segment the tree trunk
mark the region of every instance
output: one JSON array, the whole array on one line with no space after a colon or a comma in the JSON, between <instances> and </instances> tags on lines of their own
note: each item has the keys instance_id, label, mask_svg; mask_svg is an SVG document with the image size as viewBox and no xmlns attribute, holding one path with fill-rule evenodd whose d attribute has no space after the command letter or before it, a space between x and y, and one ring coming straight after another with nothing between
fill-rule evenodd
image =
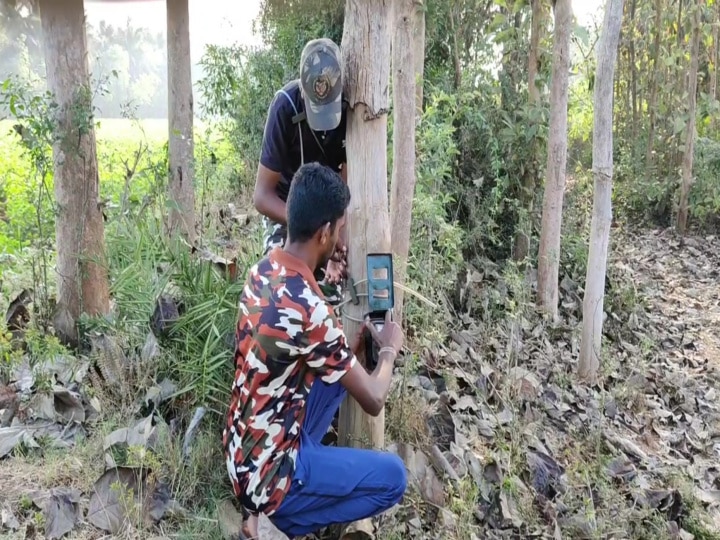
<instances>
[{"instance_id":1,"label":"tree trunk","mask_svg":"<svg viewBox=\"0 0 720 540\"><path fill-rule=\"evenodd\" d=\"M167 0L167 29L169 106L168 110L169 120L169 187L168 194L170 203L168 229L171 238L179 232L191 245L195 240L194 151L193 128L193 100L191 71L188 0Z\"/></svg>"},{"instance_id":2,"label":"tree trunk","mask_svg":"<svg viewBox=\"0 0 720 540\"><path fill-rule=\"evenodd\" d=\"M654 162L653 152L654 146L655 128L658 93L658 65L660 49L660 40L663 30L661 27L662 19L663 0L656 0L655 5L655 33L652 54L652 61L650 89L650 95L648 105L649 117L648 134L645 163L645 183L649 182Z\"/></svg>"},{"instance_id":3,"label":"tree trunk","mask_svg":"<svg viewBox=\"0 0 720 540\"><path fill-rule=\"evenodd\" d=\"M635 46L636 26L636 6L637 0L632 0L630 13L631 15L631 26L629 36L629 57L631 80L631 94L632 116L632 140L637 141L638 134L639 114L638 92L637 85L637 71ZM636 155L635 149L637 144L632 144L632 151L633 157ZM636 169L636 162L633 158L633 171Z\"/></svg>"},{"instance_id":4,"label":"tree trunk","mask_svg":"<svg viewBox=\"0 0 720 540\"><path fill-rule=\"evenodd\" d=\"M560 256L563 201L566 180L568 100L568 83L570 58L569 53L570 35L573 18L571 0L556 0L555 5L555 28L550 102L550 117L546 180L544 192L538 267L538 305L554 318L557 319L558 299L558 280Z\"/></svg>"},{"instance_id":5,"label":"tree trunk","mask_svg":"<svg viewBox=\"0 0 720 540\"><path fill-rule=\"evenodd\" d=\"M533 205L540 160L539 151L539 138L536 134L533 141L533 157L526 167L520 197L520 204L525 216L521 217L515 237L513 248L513 259L518 262L525 259L529 252ZM544 0L531 0L532 16L530 43L528 58L528 101L531 107L537 107L540 101L540 92L535 81L540 68L540 44L546 28L546 24Z\"/></svg>"},{"instance_id":6,"label":"tree trunk","mask_svg":"<svg viewBox=\"0 0 720 540\"><path fill-rule=\"evenodd\" d=\"M688 119L685 136L686 137L682 165L682 179L677 220L677 226L680 233L684 234L687 230L689 193L693 182L693 166L696 116L697 82L700 36L700 13L704 0L698 0L697 4L692 7L693 11L692 18L693 22L691 40L691 63L688 75L688 104L687 109Z\"/></svg>"},{"instance_id":7,"label":"tree trunk","mask_svg":"<svg viewBox=\"0 0 720 540\"><path fill-rule=\"evenodd\" d=\"M461 87L462 81L462 69L458 36L458 30L456 26L455 13L455 4L453 3L449 10L449 16L452 44L452 49L454 68L454 89L457 90Z\"/></svg>"},{"instance_id":8,"label":"tree trunk","mask_svg":"<svg viewBox=\"0 0 720 540\"><path fill-rule=\"evenodd\" d=\"M720 50L720 44L718 43L720 36L720 18L718 18L716 13L716 17L713 22L712 37L712 49L711 53L712 59L712 64L710 68L710 84L709 95L713 101L717 101L718 97L717 92L718 61L718 57ZM714 131L717 125L717 113L711 117L711 131ZM716 3L719 11L720 11L720 3Z\"/></svg>"},{"instance_id":9,"label":"tree trunk","mask_svg":"<svg viewBox=\"0 0 720 540\"><path fill-rule=\"evenodd\" d=\"M597 61L594 92L593 161L594 191L593 211L583 307L583 321L578 373L581 379L594 383L598 372L603 322L604 289L612 213L611 202L613 167L613 83L623 9L623 0L608 0L601 37L596 52Z\"/></svg>"},{"instance_id":10,"label":"tree trunk","mask_svg":"<svg viewBox=\"0 0 720 540\"><path fill-rule=\"evenodd\" d=\"M519 43L521 33L520 29L522 22L522 11L514 6L500 8L500 12L508 19L512 18L513 22L512 31L508 35L504 43L501 64L501 69L499 73L499 79L501 91L500 104L500 108L505 111L515 111L519 105L520 98L519 97L521 84L520 49Z\"/></svg>"},{"instance_id":11,"label":"tree trunk","mask_svg":"<svg viewBox=\"0 0 720 540\"><path fill-rule=\"evenodd\" d=\"M347 225L348 249L348 272L356 282L367 278L366 255L370 253L387 253L391 250L387 179L387 122L391 43L390 26L391 0L347 0L342 47L344 66L344 93L349 105L346 137L348 178L351 196ZM366 415L358 403L348 397L341 407L339 423L339 444L347 446L365 446L380 449L384 444L384 411L376 418ZM367 297L361 297L360 306L349 305L345 307L343 321L346 335L355 336L368 309ZM364 356L358 359L364 364Z\"/></svg>"},{"instance_id":12,"label":"tree trunk","mask_svg":"<svg viewBox=\"0 0 720 540\"><path fill-rule=\"evenodd\" d=\"M413 42L414 50L413 56L415 69L415 87L416 119L421 118L423 113L424 87L425 40L426 27L425 16L425 5L424 0L415 0L415 7L414 32L414 38Z\"/></svg>"},{"instance_id":13,"label":"tree trunk","mask_svg":"<svg viewBox=\"0 0 720 540\"><path fill-rule=\"evenodd\" d=\"M684 92L688 85L685 81L689 81L687 72L678 70L675 74L676 78L676 83L675 88L676 92L675 99L677 102L675 106L679 108L685 104L684 97ZM678 0L677 31L677 47L679 51L683 47L685 32L683 21L683 14L684 0ZM671 167L672 170L682 167L682 163L683 151L681 147L681 133L679 133L673 138L676 143L673 153ZM672 122L672 115L667 118Z\"/></svg>"},{"instance_id":14,"label":"tree trunk","mask_svg":"<svg viewBox=\"0 0 720 540\"><path fill-rule=\"evenodd\" d=\"M414 57L413 35L414 31L414 0L394 0L392 52L393 124L393 161L390 208L395 280L404 283L410 246L412 211L416 180L415 167L416 63ZM401 323L403 312L403 291L398 288L395 292L395 320Z\"/></svg>"},{"instance_id":15,"label":"tree trunk","mask_svg":"<svg viewBox=\"0 0 720 540\"><path fill-rule=\"evenodd\" d=\"M57 291L57 308L54 320L54 327L59 337L68 344L76 344L78 339L77 321L82 313L92 316L108 314L109 310L109 284L104 251L104 223L98 200L99 185L87 49L83 0L41 0L40 6L48 85L58 105L57 136L53 149L54 159L54 188L56 207Z\"/></svg>"}]
</instances>

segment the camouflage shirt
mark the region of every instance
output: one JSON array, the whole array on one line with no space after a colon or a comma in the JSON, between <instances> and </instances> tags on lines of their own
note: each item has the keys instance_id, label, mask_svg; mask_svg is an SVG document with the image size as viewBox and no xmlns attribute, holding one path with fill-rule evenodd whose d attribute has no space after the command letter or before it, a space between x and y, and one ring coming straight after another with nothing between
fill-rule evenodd
<instances>
[{"instance_id":1,"label":"camouflage shirt","mask_svg":"<svg viewBox=\"0 0 720 540\"><path fill-rule=\"evenodd\" d=\"M279 248L275 248L270 254L251 269L240 300L240 313L236 336L236 372L223 440L228 471L235 494L249 511L271 515L279 506L290 487L294 472L306 402L313 382L318 378L328 384L337 383L355 364L356 360L347 342L341 325L326 302L310 269L301 261Z\"/></svg>"}]
</instances>

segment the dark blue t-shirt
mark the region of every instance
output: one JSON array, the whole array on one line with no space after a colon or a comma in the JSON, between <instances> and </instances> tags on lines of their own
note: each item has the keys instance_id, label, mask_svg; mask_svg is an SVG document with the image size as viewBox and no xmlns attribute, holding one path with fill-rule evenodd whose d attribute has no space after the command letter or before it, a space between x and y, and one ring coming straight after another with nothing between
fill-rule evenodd
<instances>
[{"instance_id":1,"label":"dark blue t-shirt","mask_svg":"<svg viewBox=\"0 0 720 540\"><path fill-rule=\"evenodd\" d=\"M296 113L287 97L278 91L269 107L263 138L260 163L272 171L281 173L282 178L277 187L278 196L285 202L293 175L301 165L300 138L298 126L302 129L302 138L305 163L318 162L339 172L341 165L346 162L345 136L346 128L346 109L343 108L340 124L335 130L324 132L312 132L306 120L293 124L292 120ZM299 113L304 112L304 104L301 96L298 79L287 84L283 89L291 99Z\"/></svg>"}]
</instances>

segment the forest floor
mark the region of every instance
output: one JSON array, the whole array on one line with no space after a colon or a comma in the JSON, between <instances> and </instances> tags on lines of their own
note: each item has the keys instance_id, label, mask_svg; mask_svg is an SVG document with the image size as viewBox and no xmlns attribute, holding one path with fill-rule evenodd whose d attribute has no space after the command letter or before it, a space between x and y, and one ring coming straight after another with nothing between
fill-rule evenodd
<instances>
[{"instance_id":1,"label":"forest floor","mask_svg":"<svg viewBox=\"0 0 720 540\"><path fill-rule=\"evenodd\" d=\"M572 538L720 539L720 285L720 238L694 235L682 240L669 230L648 230L632 233L613 231L600 382L594 387L583 385L575 379L583 292L572 275L561 275L561 321L550 325L531 306L533 276L501 272L491 263L472 269L464 303L467 312L454 314L459 322L444 342L423 346L399 368L385 416L388 448L406 461L410 486L404 503L374 523L377 539ZM0 429L0 538L66 537L79 539L104 538L112 531L130 538L219 538L234 518L219 449L220 422L208 412L196 437L186 431L194 410L166 423L153 414L171 391L170 382L153 381L133 404L97 386L87 359L56 357L56 361L31 371L20 369L11 385L0 388L0 409L15 409L13 423ZM111 356L123 353L114 342L99 337L98 351ZM140 356L154 358L158 345L150 335Z\"/></svg>"}]
</instances>

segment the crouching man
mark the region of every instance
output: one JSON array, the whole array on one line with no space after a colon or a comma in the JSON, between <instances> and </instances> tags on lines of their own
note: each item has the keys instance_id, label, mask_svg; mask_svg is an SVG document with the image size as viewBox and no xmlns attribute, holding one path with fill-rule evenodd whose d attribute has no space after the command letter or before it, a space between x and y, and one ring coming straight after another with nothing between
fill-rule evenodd
<instances>
[{"instance_id":1,"label":"crouching man","mask_svg":"<svg viewBox=\"0 0 720 540\"><path fill-rule=\"evenodd\" d=\"M394 454L362 449L322 446L321 441L347 392L372 416L381 412L388 394L394 362L404 339L399 324L387 320L381 332L367 325L381 349L376 369L370 375L355 359L362 340L357 336L351 344L314 278L314 270L325 265L334 251L350 199L348 187L336 172L315 162L298 168L290 188L287 201L287 242L283 248L277 247L251 269L241 298L235 353L236 372L223 440L228 471L236 495L250 515L242 531L246 536L257 537L257 514L263 513L290 538L310 533L333 524L353 522L382 513L400 501L407 485L404 463Z\"/></svg>"}]
</instances>

